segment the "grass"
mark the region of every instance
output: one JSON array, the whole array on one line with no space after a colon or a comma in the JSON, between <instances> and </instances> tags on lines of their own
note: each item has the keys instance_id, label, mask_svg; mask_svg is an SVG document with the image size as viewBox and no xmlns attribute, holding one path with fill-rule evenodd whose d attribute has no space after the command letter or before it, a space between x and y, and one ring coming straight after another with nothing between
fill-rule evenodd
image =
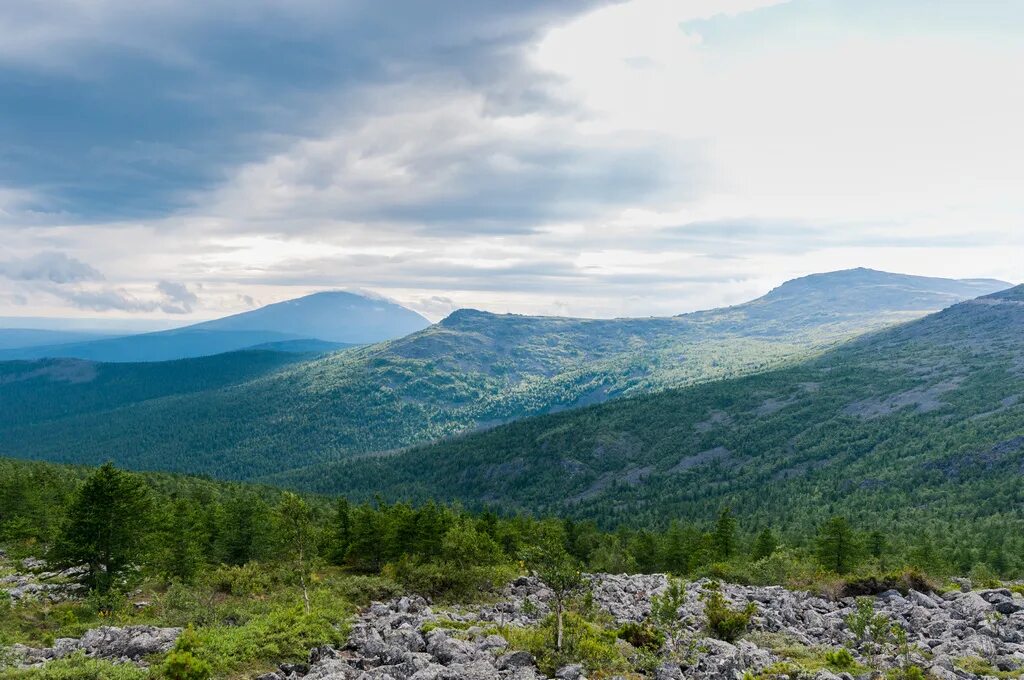
<instances>
[{"instance_id":1,"label":"grass","mask_svg":"<svg viewBox=\"0 0 1024 680\"><path fill-rule=\"evenodd\" d=\"M310 648L325 644L340 645L347 636L353 612L373 599L385 599L398 593L398 585L379 577L352 576L334 568L317 573L311 593L311 612L304 613L300 591L282 575L264 568L259 579L227 578L240 575L238 571L219 569L195 584L147 582L131 599L125 598L111 613L102 613L90 600L56 604L34 601L14 605L8 600L0 600L0 646L20 643L35 647L51 646L57 637L78 637L91 628L105 625L120 626L143 624L159 626L192 627L190 645L196 658L209 663L215 678L246 678L271 669L279 662L305 660ZM103 661L69 658L40 668L19 670L4 668L0 676L20 680L133 680L147 675L134 665L112 665ZM148 601L151 605L137 610L132 601ZM158 667L161 656L148 661Z\"/></svg>"},{"instance_id":2,"label":"grass","mask_svg":"<svg viewBox=\"0 0 1024 680\"><path fill-rule=\"evenodd\" d=\"M754 633L745 637L764 649L769 649L779 656L784 657L782 661L766 669L763 675L770 678L772 674L790 675L801 672L815 673L820 670L827 670L834 673L847 672L855 676L869 672L870 668L850 658L843 648L808 646L799 643L783 634L771 633Z\"/></svg>"},{"instance_id":3,"label":"grass","mask_svg":"<svg viewBox=\"0 0 1024 680\"><path fill-rule=\"evenodd\" d=\"M1012 671L1000 671L985 659L976 657L965 657L954 660L954 666L973 674L983 676L1005 679L1013 679L1024 678L1024 671L1020 670Z\"/></svg>"},{"instance_id":4,"label":"grass","mask_svg":"<svg viewBox=\"0 0 1024 680\"><path fill-rule=\"evenodd\" d=\"M528 651L534 656L541 671L550 677L562 666L577 663L583 666L588 677L595 678L609 677L634 672L638 665L643 665L643 653L617 637L616 630L605 621L591 620L575 612L567 612L564 617L564 645L561 651L554 648L556 622L554 615L549 615L537 626L524 628L508 626L501 629L501 633L509 643L509 649Z\"/></svg>"},{"instance_id":5,"label":"grass","mask_svg":"<svg viewBox=\"0 0 1024 680\"><path fill-rule=\"evenodd\" d=\"M85 658L82 654L49 662L42 667L21 669L9 668L2 668L3 678L7 680L140 680L151 677L148 670L131 664L114 664L109 662Z\"/></svg>"}]
</instances>

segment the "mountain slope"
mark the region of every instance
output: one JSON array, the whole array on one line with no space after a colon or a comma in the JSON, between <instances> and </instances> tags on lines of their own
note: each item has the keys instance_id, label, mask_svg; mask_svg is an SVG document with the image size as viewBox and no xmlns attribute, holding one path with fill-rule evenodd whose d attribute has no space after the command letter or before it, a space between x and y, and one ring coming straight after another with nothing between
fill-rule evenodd
<instances>
[{"instance_id":1,"label":"mountain slope","mask_svg":"<svg viewBox=\"0 0 1024 680\"><path fill-rule=\"evenodd\" d=\"M807 286L806 280L784 285L763 298L744 305L669 318L595 320L498 315L462 309L440 323L399 340L348 350L246 382L183 397L169 396L59 418L30 415L0 428L5 454L81 463L100 462L110 457L131 467L207 473L246 480L311 464L401 447L519 418L674 387L757 372L798 360L861 332L921 316L921 304L945 304L950 286L963 285L970 291L1000 284L965 284L857 270L818 277L809 286L828 301L824 304L809 293L789 294L791 285ZM874 288L896 281L906 293L878 304L879 295L864 295L861 286ZM133 437L141 431L162 433L142 448ZM856 304L837 305L851 295L861 300L862 312Z\"/></svg>"},{"instance_id":2,"label":"mountain slope","mask_svg":"<svg viewBox=\"0 0 1024 680\"><path fill-rule=\"evenodd\" d=\"M383 298L340 291L327 291L269 305L256 310L194 325L190 328L197 330L234 331L258 331L273 330L299 338L308 338L347 344L366 344L401 337L426 328L431 323L419 314Z\"/></svg>"},{"instance_id":3,"label":"mountain slope","mask_svg":"<svg viewBox=\"0 0 1024 680\"><path fill-rule=\"evenodd\" d=\"M32 421L44 422L62 419L85 413L105 412L123 406L174 395L187 395L246 382L307 359L302 354L267 351L241 351L212 356L163 362L131 363L99 363L67 358L4 362L0 363L0 393L2 397L0 412L0 430ZM133 425L128 421L120 421L115 425L128 432Z\"/></svg>"},{"instance_id":4,"label":"mountain slope","mask_svg":"<svg viewBox=\"0 0 1024 680\"><path fill-rule=\"evenodd\" d=\"M566 513L610 522L629 521L651 525L666 517L711 517L723 504L760 521L802 522L836 512L895 523L931 518L998 517L1024 507L1024 292L1024 286L959 304L926 318L858 339L804 364L772 372L524 420L483 433L469 435L392 455L317 466L275 477L272 481L362 498L378 493L386 498L457 499L470 504L489 503L517 510Z\"/></svg>"},{"instance_id":5,"label":"mountain slope","mask_svg":"<svg viewBox=\"0 0 1024 680\"><path fill-rule=\"evenodd\" d=\"M344 292L321 292L220 319L171 330L83 342L0 351L0 359L29 359L51 357L66 357L109 362L134 362L161 361L209 355L266 345L288 351L292 340L319 340L332 349L400 337L428 326L429 322L419 314L386 300ZM299 343L300 351L305 351L309 346Z\"/></svg>"}]
</instances>

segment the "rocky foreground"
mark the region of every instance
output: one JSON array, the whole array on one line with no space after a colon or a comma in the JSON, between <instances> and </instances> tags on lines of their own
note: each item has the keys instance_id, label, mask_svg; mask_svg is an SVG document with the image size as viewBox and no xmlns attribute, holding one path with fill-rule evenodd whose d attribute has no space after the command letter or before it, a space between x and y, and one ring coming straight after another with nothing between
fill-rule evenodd
<instances>
[{"instance_id":1,"label":"rocky foreground","mask_svg":"<svg viewBox=\"0 0 1024 680\"><path fill-rule=\"evenodd\" d=\"M528 652L510 650L507 640L495 631L501 627L536 625L550 610L552 592L536 579L520 578L506 589L504 599L497 604L460 610L433 609L423 598L409 597L373 605L357 618L345 649L319 648L312 651L307 665L285 665L280 672L264 675L260 680L472 680L490 678L533 680L544 677ZM757 603L747 638L733 644L706 637L701 594L705 581L688 584L685 603L678 611L686 653L670 653L653 674L660 680L679 678L742 678L745 670L755 674L779 666L783 659L767 644L760 646L758 640L772 640L815 648L849 646L857 660L886 668L897 668L902 660L897 649L870 649L860 646L846 622L856 604L852 598L836 602L778 587L723 586L724 595L734 604ZM1024 672L1024 599L1006 589L975 592L933 593L888 591L875 599L875 611L907 630L910 660L941 680L984 677L957 668L962 659L979 658L1000 670ZM597 575L590 578L594 601L619 623L644 621L651 610L651 596L663 592L669 584L664 575ZM565 666L555 673L560 680L579 680L585 672L578 666ZM854 676L822 670L812 676L822 680Z\"/></svg>"},{"instance_id":2,"label":"rocky foreground","mask_svg":"<svg viewBox=\"0 0 1024 680\"><path fill-rule=\"evenodd\" d=\"M283 664L278 671L260 676L260 680L537 680L546 677L531 654L512 649L502 631L538 625L551 610L553 593L535 578L521 577L508 586L497 603L468 607L432 607L425 599L414 596L374 604L358 615L344 648L321 647L311 650L307 664ZM708 582L688 583L674 636L667 641L658 666L648 671L658 680L681 678L736 678L768 671L771 677L811 677L821 680L856 677L857 673L834 673L825 669L799 676L786 669L783 648L817 650L846 647L862 665L892 670L908 661L894 645L872 646L859 641L847 622L857 604L851 597L836 602L779 587L721 586L728 600L739 607L751 601L757 606L747 634L734 644L708 637L702 594ZM940 680L987 677L962 669L968 659L1014 678L1024 673L1024 598L1008 589L940 593L886 591L873 599L874 611L907 631L909 660ZM62 639L49 649L14 648L24 665L38 665L73 653L124 662L144 663L145 657L169 650L181 629L136 627L95 629L78 639ZM589 577L594 603L618 624L645 621L651 612L651 597L664 592L669 584L665 575L596 575ZM580 680L585 674L583 667L571 665L557 669L555 676L561 680Z\"/></svg>"}]
</instances>

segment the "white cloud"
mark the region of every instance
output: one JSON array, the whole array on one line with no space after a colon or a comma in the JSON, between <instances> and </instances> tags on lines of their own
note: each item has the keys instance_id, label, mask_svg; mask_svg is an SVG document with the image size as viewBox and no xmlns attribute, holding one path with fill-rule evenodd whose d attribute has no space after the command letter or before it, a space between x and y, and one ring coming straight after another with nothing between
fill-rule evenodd
<instances>
[{"instance_id":1,"label":"white cloud","mask_svg":"<svg viewBox=\"0 0 1024 680\"><path fill-rule=\"evenodd\" d=\"M61 252L42 252L25 258L0 261L0 276L16 281L46 281L57 284L64 284L85 281L95 281L104 278L101 273L88 264Z\"/></svg>"},{"instance_id":2,"label":"white cloud","mask_svg":"<svg viewBox=\"0 0 1024 680\"><path fill-rule=\"evenodd\" d=\"M855 26L837 5L805 18L806 4L775 0L635 0L593 10L540 34L481 24L458 29L489 45L485 70L458 55L421 64L389 59L386 79L323 93L301 125L276 131L272 144L224 169L223 182L191 191L187 206L153 219L40 225L25 216L26 195L0 192L0 219L24 221L3 234L15 252L62 251L96 265L112 284L84 286L70 303L95 309L177 312L189 317L227 313L328 287L377 290L436 318L461 305L504 311L596 316L666 314L746 300L792 276L857 265L938 276L990 276L1019 281L1024 241L1024 197L1018 189L1024 148L1024 90L1014 86L1024 50L1019 41L987 40L982 32L886 21L885 8ZM19 44L0 49L0 59L38 53L26 47L80 42L78 37L30 36L23 30ZM459 39L416 34L423 55L465 48ZM190 59L172 40L157 46L161 60ZM163 6L176 23L202 22L201 16ZM154 292L160 278L182 287ZM89 13L89 3L74 3L74 15ZM114 9L112 1L95 10L97 18ZM84 31L74 22L63 22L61 31ZM312 1L302 11L328 11ZM202 306L193 298L202 283Z\"/></svg>"},{"instance_id":3,"label":"white cloud","mask_svg":"<svg viewBox=\"0 0 1024 680\"><path fill-rule=\"evenodd\" d=\"M821 24L800 34L768 25L761 31L719 17L719 31L747 31L745 43L707 44L692 21L716 13L711 8L740 9L779 3L680 3L669 0L641 0L597 11L548 35L533 55L539 67L562 75L574 94L593 114L587 125L600 130L652 129L680 140L707 139L713 186L703 200L717 202L719 217L745 215L769 218L900 221L921 234L977 227L976 216L992 217L992 205L1003 211L994 227L1015 228L1024 213L1024 200L1015 189L1024 152L1024 129L1017 123L1024 115L1024 89L1006 86L1015 81L1024 50L1019 44L983 41L967 35L889 30L866 34L838 25Z\"/></svg>"}]
</instances>

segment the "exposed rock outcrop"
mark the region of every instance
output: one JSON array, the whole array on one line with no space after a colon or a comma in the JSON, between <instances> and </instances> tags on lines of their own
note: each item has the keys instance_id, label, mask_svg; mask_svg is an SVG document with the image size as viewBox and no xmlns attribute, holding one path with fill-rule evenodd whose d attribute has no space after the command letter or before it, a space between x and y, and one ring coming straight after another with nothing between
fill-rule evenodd
<instances>
[{"instance_id":1,"label":"exposed rock outcrop","mask_svg":"<svg viewBox=\"0 0 1024 680\"><path fill-rule=\"evenodd\" d=\"M534 680L544 677L529 653L509 650L507 640L493 632L494 627L536 625L550 610L551 591L535 578L521 577L508 586L499 603L470 608L436 610L420 597L406 597L386 603L376 603L359 615L344 649L317 648L311 652L308 664L264 676L264 680L465 680L501 679ZM895 646L872 648L859 644L846 622L857 604L851 597L835 602L806 593L775 587L722 586L722 592L735 606L753 602L758 608L751 621L752 639L730 643L707 637L701 593L708 583L700 581L688 584L684 604L678 609L680 635L687 640L689 653L669 655L653 675L659 680L690 678L740 678L745 670L760 671L780 660L775 653L756 644L758 633L780 636L794 644L821 647L849 646L860 661L871 660L885 668L900 665ZM954 662L965 657L981 657L1002 670L1024 669L1024 599L1006 589L962 593L886 592L874 599L875 612L906 629L912 662L930 670L933 677L966 679L978 677L956 667ZM644 621L650 614L652 596L664 592L669 582L664 575L599 575L588 576L594 602L620 623ZM561 680L582 680L586 670L579 666L565 666L554 675ZM820 671L820 680L841 678L845 675Z\"/></svg>"},{"instance_id":2,"label":"exposed rock outcrop","mask_svg":"<svg viewBox=\"0 0 1024 680\"><path fill-rule=\"evenodd\" d=\"M20 658L22 665L38 665L56 659L60 659L80 652L88 657L123 662L142 663L147 656L165 652L171 649L181 632L181 628L161 628L149 626L129 626L124 628L112 627L102 627L90 630L79 638L58 638L52 647L44 648L33 648L20 645L13 646L12 651L16 657Z\"/></svg>"}]
</instances>

